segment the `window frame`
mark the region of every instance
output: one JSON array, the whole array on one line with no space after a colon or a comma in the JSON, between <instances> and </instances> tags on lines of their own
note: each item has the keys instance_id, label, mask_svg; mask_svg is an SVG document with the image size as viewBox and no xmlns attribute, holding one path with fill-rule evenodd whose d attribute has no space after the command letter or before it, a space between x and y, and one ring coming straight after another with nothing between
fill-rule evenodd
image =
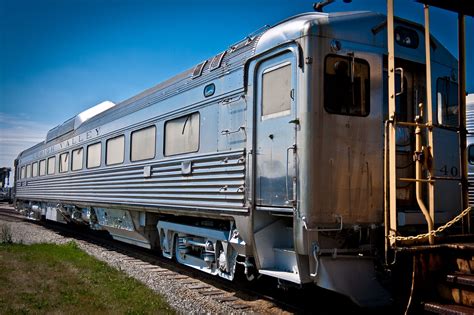
<instances>
[{"instance_id":1,"label":"window frame","mask_svg":"<svg viewBox=\"0 0 474 315\"><path fill-rule=\"evenodd\" d=\"M38 167L39 165L38 161L36 161L32 163L32 178L38 177L39 175L39 171ZM36 169L36 173L35 175L35 171ZM36 167L35 165L36 163Z\"/></svg>"},{"instance_id":2,"label":"window frame","mask_svg":"<svg viewBox=\"0 0 474 315\"><path fill-rule=\"evenodd\" d=\"M69 170L69 166L70 162L68 160L65 164L67 168L68 169L64 170L62 168L63 163L62 162L62 156L66 155L66 159L68 159L70 154L69 155L69 151L67 151L59 154L59 161L58 168L58 172L62 174L65 173L67 173Z\"/></svg>"},{"instance_id":3,"label":"window frame","mask_svg":"<svg viewBox=\"0 0 474 315\"><path fill-rule=\"evenodd\" d=\"M132 131L131 130L129 144L130 142L130 155L129 153L130 162L134 162L132 163L139 162L149 160L151 160L155 158L157 153L157 131L158 129L155 124L141 128ZM152 157L150 157L142 159L133 159L133 135L138 132L145 130L150 128L154 128L154 135L153 144L154 148Z\"/></svg>"},{"instance_id":4,"label":"window frame","mask_svg":"<svg viewBox=\"0 0 474 315\"><path fill-rule=\"evenodd\" d=\"M294 83L293 85L294 74L293 63L289 60L283 60L285 61L270 66L263 71L260 78L261 82L260 101L259 99L260 107L260 119L263 120L281 117L292 115L291 114L294 100L291 98L292 92L294 95ZM290 88L288 98L289 96L289 107L283 110L278 111L265 114L265 110L271 107L265 107L264 98L264 93L266 92L265 83L265 76L271 73L280 70L289 66L290 77L289 78L289 86Z\"/></svg>"},{"instance_id":5,"label":"window frame","mask_svg":"<svg viewBox=\"0 0 474 315\"><path fill-rule=\"evenodd\" d=\"M199 111L195 111L193 112L170 119L164 122L163 129L163 156L167 157L170 156L174 156L186 154L199 152L200 148L201 125L200 124L201 122L200 117L201 115ZM166 127L168 123L185 117L195 115L193 114L197 114L199 119L198 127L199 127L198 133L197 146L196 150L192 151L181 152L172 154L166 154L166 136L167 130L166 132Z\"/></svg>"},{"instance_id":6,"label":"window frame","mask_svg":"<svg viewBox=\"0 0 474 315\"><path fill-rule=\"evenodd\" d=\"M85 150L84 147L78 147L80 148L73 149L71 152L71 168L70 170L74 172L77 171L83 170L84 168L84 155ZM74 166L74 152L75 152L80 150L82 150L81 163L80 168L75 169Z\"/></svg>"},{"instance_id":7,"label":"window frame","mask_svg":"<svg viewBox=\"0 0 474 315\"><path fill-rule=\"evenodd\" d=\"M30 163L26 165L26 178L31 178L32 172L31 174L31 169L32 167Z\"/></svg>"},{"instance_id":8,"label":"window frame","mask_svg":"<svg viewBox=\"0 0 474 315\"><path fill-rule=\"evenodd\" d=\"M87 145L86 156L86 167L87 169L91 169L100 168L102 164L102 143L103 142L100 141ZM89 167L89 148L96 145L100 145L99 154L99 164L94 166Z\"/></svg>"},{"instance_id":9,"label":"window frame","mask_svg":"<svg viewBox=\"0 0 474 315\"><path fill-rule=\"evenodd\" d=\"M49 156L51 157L47 158L47 167L46 174L49 175L55 175L56 173L56 157L55 155L53 156ZM50 172L50 165L49 161L52 160L54 161L53 166L54 168L52 172Z\"/></svg>"},{"instance_id":10,"label":"window frame","mask_svg":"<svg viewBox=\"0 0 474 315\"><path fill-rule=\"evenodd\" d=\"M41 159L43 160L40 160L38 164L39 164L39 167L38 176L45 176L47 173L47 164L46 159ZM44 172L42 175L41 170L41 163L44 162Z\"/></svg>"},{"instance_id":11,"label":"window frame","mask_svg":"<svg viewBox=\"0 0 474 315\"><path fill-rule=\"evenodd\" d=\"M366 59L358 58L352 58L351 56L335 54L327 54L324 59L323 82L323 106L326 112L330 114L336 115L356 117L369 117L371 110L371 101L370 103L371 95L371 72L370 63ZM368 95L366 95L366 109L364 114L357 114L345 113L334 111L330 108L328 108L327 103L326 94L327 96L326 90L328 82L327 77L326 79L327 73L327 60L331 57L335 57L347 60L350 66L351 59L353 59L355 63L359 63L363 64L367 66L368 80L368 85L365 89L368 91Z\"/></svg>"},{"instance_id":12,"label":"window frame","mask_svg":"<svg viewBox=\"0 0 474 315\"><path fill-rule=\"evenodd\" d=\"M470 144L469 146L468 144L467 153L467 159L469 164L474 165L474 158L472 159L470 158L471 156L471 150L474 150L474 144ZM472 156L474 157L474 154Z\"/></svg>"},{"instance_id":13,"label":"window frame","mask_svg":"<svg viewBox=\"0 0 474 315\"><path fill-rule=\"evenodd\" d=\"M444 86L446 87L449 82L450 86L452 84L456 85L456 91L458 91L459 87L459 86L458 82L453 81L448 78L450 77L438 77L436 81L436 121L439 126L450 128L459 128L460 124L459 102L457 98L457 93L456 93L457 115L457 124L455 125L446 124L445 122L439 122L440 105L444 105L439 103L439 100L438 95L440 91L440 85L441 81L444 81ZM446 88L443 92L448 92ZM449 98L449 94L447 94L448 96ZM440 109L442 110L444 107ZM442 111L441 114L443 115Z\"/></svg>"},{"instance_id":14,"label":"window frame","mask_svg":"<svg viewBox=\"0 0 474 315\"><path fill-rule=\"evenodd\" d=\"M123 164L125 161L125 147L126 149L125 142L125 135L123 134L109 138L106 140L105 153L105 165L108 166ZM122 145L123 151L122 158L120 162L110 163L108 163L109 154L108 150L109 146L109 141L115 140L120 138L123 138L123 147ZM156 132L155 134L155 142L156 140ZM156 144L155 146L155 152L156 150Z\"/></svg>"}]
</instances>

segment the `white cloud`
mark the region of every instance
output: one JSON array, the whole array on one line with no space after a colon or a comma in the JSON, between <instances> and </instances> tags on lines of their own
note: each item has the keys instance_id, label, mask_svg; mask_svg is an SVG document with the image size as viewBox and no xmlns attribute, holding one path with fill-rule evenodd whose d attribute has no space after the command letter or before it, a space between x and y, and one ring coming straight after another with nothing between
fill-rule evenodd
<instances>
[{"instance_id":1,"label":"white cloud","mask_svg":"<svg viewBox=\"0 0 474 315\"><path fill-rule=\"evenodd\" d=\"M20 152L44 140L48 130L54 126L30 119L26 118L25 115L19 114L12 115L0 112L0 167L11 167L13 172L13 164ZM10 177L10 184L13 185L13 173Z\"/></svg>"}]
</instances>

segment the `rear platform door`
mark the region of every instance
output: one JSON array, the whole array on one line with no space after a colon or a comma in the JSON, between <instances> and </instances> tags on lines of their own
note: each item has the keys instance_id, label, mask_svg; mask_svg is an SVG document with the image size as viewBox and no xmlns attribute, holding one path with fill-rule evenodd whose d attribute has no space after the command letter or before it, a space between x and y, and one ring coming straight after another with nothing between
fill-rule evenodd
<instances>
[{"instance_id":1,"label":"rear platform door","mask_svg":"<svg viewBox=\"0 0 474 315\"><path fill-rule=\"evenodd\" d=\"M289 52L260 62L256 72L256 106L255 110L256 132L256 150L255 154L256 164L256 208L280 211L291 211L294 203L296 186L296 129L297 125L296 118L296 64L294 54Z\"/></svg>"}]
</instances>

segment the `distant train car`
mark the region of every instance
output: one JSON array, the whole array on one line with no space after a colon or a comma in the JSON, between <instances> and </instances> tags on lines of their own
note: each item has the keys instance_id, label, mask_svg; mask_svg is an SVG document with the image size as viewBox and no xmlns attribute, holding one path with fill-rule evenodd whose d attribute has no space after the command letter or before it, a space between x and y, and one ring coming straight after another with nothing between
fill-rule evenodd
<instances>
[{"instance_id":1,"label":"distant train car","mask_svg":"<svg viewBox=\"0 0 474 315\"><path fill-rule=\"evenodd\" d=\"M386 301L388 296L377 280L376 267L384 252L384 127L388 118L387 71L387 27L385 15L368 12L301 14L259 31L191 69L116 105L106 101L50 130L44 141L18 155L15 173L16 207L31 217L90 225L91 229L106 229L115 239L149 248L159 248L165 257L174 258L180 263L232 280L238 264L250 279L257 273L277 278L281 284L313 283L349 296L358 303L374 305ZM437 153L435 172L439 176L459 174L458 106L455 97L457 61L437 40L432 39L432 76L436 83L433 106L436 141ZM424 33L420 25L396 18L395 25L397 104L398 121L413 121L420 117L425 96ZM414 183L399 181L397 185L398 225L411 228L425 221L416 200ZM459 181L449 180L435 186L436 223L444 223L462 207ZM414 177L414 127L406 126L397 130L397 172L400 177Z\"/></svg>"},{"instance_id":2,"label":"distant train car","mask_svg":"<svg viewBox=\"0 0 474 315\"><path fill-rule=\"evenodd\" d=\"M0 201L6 201L10 203L12 202L12 188L8 187L9 183L9 179L11 171L11 168L7 167L1 167L0 170Z\"/></svg>"},{"instance_id":3,"label":"distant train car","mask_svg":"<svg viewBox=\"0 0 474 315\"><path fill-rule=\"evenodd\" d=\"M469 94L466 98L466 116L467 138L467 144L468 148L467 152L468 156L468 170L469 192L469 203L471 206L474 205L474 94Z\"/></svg>"}]
</instances>

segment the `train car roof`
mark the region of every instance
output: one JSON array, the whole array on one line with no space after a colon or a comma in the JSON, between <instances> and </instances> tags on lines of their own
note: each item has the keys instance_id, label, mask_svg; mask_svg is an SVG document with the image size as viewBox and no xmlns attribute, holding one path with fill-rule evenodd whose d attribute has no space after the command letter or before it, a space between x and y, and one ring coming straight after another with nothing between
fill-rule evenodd
<instances>
[{"instance_id":1,"label":"train car roof","mask_svg":"<svg viewBox=\"0 0 474 315\"><path fill-rule=\"evenodd\" d=\"M300 38L307 35L369 45L380 49L383 54L386 50L386 15L365 11L352 12L326 13L315 12L305 13L291 17L271 27L267 26L247 36L242 40L232 45L226 50L167 80L113 106L103 107L85 120L77 124L79 118L84 112L51 129L45 141L23 152L19 156L35 148L55 142L60 142L74 134L90 130L104 122L105 117L111 121L161 101L182 92L224 76L233 71L242 71L246 62L254 56L279 44ZM436 40L432 39L434 47L438 53L432 55L432 60L457 67L456 59ZM420 38L419 46L424 47L422 25L396 18L396 23L407 25L417 30ZM241 80L228 85L228 91L235 90L244 86L243 74ZM424 58L424 54L418 58Z\"/></svg>"}]
</instances>

